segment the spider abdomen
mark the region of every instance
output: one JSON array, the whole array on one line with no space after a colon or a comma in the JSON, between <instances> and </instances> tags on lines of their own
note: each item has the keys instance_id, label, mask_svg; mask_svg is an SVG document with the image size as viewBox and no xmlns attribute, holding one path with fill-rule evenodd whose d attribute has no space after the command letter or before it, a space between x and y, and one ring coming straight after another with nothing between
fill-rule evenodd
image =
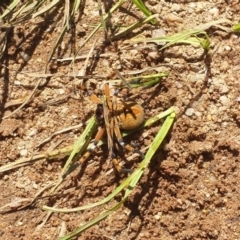
<instances>
[{"instance_id":1,"label":"spider abdomen","mask_svg":"<svg viewBox=\"0 0 240 240\"><path fill-rule=\"evenodd\" d=\"M141 105L140 105L135 102L130 101L126 102L123 102L119 103L117 108L119 124L119 128L123 130L132 130L137 128L141 126L144 121L145 116L144 111Z\"/></svg>"}]
</instances>

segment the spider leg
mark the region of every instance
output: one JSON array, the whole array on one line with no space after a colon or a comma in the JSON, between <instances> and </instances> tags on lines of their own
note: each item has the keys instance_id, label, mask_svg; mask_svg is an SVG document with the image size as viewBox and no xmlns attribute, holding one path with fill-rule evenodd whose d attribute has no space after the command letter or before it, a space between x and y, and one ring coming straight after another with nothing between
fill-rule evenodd
<instances>
[{"instance_id":1,"label":"spider leg","mask_svg":"<svg viewBox=\"0 0 240 240\"><path fill-rule=\"evenodd\" d=\"M141 157L143 160L144 156L143 153L139 150L135 148L137 146L132 146L128 144L124 144L126 143L123 141L121 133L119 127L119 123L118 119L119 113L119 104L117 98L115 94L112 97L112 99L110 99L110 91L109 86L107 83L105 86L105 91L106 101L109 109L112 114L110 123L110 130L114 131L114 133L120 145L125 149L132 152L138 153ZM113 151L112 150L111 158L116 170L119 172L127 173L132 171L131 169L123 168L120 166L117 159L113 153ZM113 132L111 135L112 138L113 134ZM126 96L124 97L127 97L127 93Z\"/></svg>"},{"instance_id":2,"label":"spider leg","mask_svg":"<svg viewBox=\"0 0 240 240\"><path fill-rule=\"evenodd\" d=\"M119 165L119 163L113 151L113 136L115 132L115 125L117 121L115 121L115 117L114 116L116 112L117 108L117 102L116 95L115 95L111 97L110 92L109 84L105 84L104 92L106 99L107 108L108 110L106 111L111 113L110 121L109 119L109 115L105 116L105 121L108 134L108 140L109 154L112 160L112 162L117 172L126 172L124 173L132 172L132 170L130 169L126 169Z\"/></svg>"},{"instance_id":3,"label":"spider leg","mask_svg":"<svg viewBox=\"0 0 240 240\"><path fill-rule=\"evenodd\" d=\"M115 124L114 129L115 135L120 145L125 149L131 152L139 154L142 159L144 159L145 156L144 155L140 150L136 148L136 144L135 146L128 144L127 144L123 141L121 133L118 125L117 122L116 118L114 118L115 120ZM113 163L118 172L132 172L132 170L130 169L125 169L120 166L116 158L113 158Z\"/></svg>"},{"instance_id":4,"label":"spider leg","mask_svg":"<svg viewBox=\"0 0 240 240\"><path fill-rule=\"evenodd\" d=\"M103 111L105 128L106 128L108 144L109 156L112 156L113 154L113 146L114 126L114 122L112 116L111 118L113 105L111 101L111 100L109 84L106 83L104 86L104 90L103 92L104 96L103 101Z\"/></svg>"},{"instance_id":5,"label":"spider leg","mask_svg":"<svg viewBox=\"0 0 240 240\"><path fill-rule=\"evenodd\" d=\"M87 150L83 156L74 164L62 175L62 179L66 178L66 176L70 174L72 172L79 166L84 163L95 150L105 131L105 127L101 127L103 126L99 127L98 131L94 139L94 141L92 145Z\"/></svg>"},{"instance_id":6,"label":"spider leg","mask_svg":"<svg viewBox=\"0 0 240 240\"><path fill-rule=\"evenodd\" d=\"M115 158L113 158L112 161L113 164L118 173L130 173L133 171L130 169L124 168L121 166L120 165L117 159Z\"/></svg>"},{"instance_id":7,"label":"spider leg","mask_svg":"<svg viewBox=\"0 0 240 240\"><path fill-rule=\"evenodd\" d=\"M115 130L115 134L120 145L127 150L134 153L138 153L143 160L145 156L144 155L140 150L136 148L136 145L133 145L127 144L123 141L121 133L119 128L118 125L115 125L114 132Z\"/></svg>"},{"instance_id":8,"label":"spider leg","mask_svg":"<svg viewBox=\"0 0 240 240\"><path fill-rule=\"evenodd\" d=\"M81 85L82 86L78 86L79 89L87 93L90 99L91 100L95 103L100 104L102 104L102 102L100 98L99 98L94 94L90 91L86 89L86 88Z\"/></svg>"}]
</instances>

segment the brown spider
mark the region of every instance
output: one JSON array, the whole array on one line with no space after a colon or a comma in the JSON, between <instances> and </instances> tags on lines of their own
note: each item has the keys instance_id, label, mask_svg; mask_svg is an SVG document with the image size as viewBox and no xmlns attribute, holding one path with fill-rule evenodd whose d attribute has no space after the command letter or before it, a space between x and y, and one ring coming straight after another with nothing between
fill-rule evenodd
<instances>
[{"instance_id":1,"label":"brown spider","mask_svg":"<svg viewBox=\"0 0 240 240\"><path fill-rule=\"evenodd\" d=\"M121 130L132 130L138 128L144 121L144 110L140 105L133 101L125 101L121 99L115 94L111 96L109 84L105 82L104 89L104 99L102 100L82 86L78 87L83 91L87 92L91 100L95 103L97 103L97 107L95 113L95 117L97 121L99 126L98 131L91 146L79 160L79 161L72 166L68 170L61 178L64 178L77 167L85 162L94 151L105 132L107 132L108 142L109 154L116 169L119 173L126 172L131 172L131 169L123 168L119 165L118 160L117 160L113 151L113 139L115 136L117 140L121 147L129 151L138 153L143 160L144 154L133 145L127 144L123 141L120 129Z\"/></svg>"}]
</instances>

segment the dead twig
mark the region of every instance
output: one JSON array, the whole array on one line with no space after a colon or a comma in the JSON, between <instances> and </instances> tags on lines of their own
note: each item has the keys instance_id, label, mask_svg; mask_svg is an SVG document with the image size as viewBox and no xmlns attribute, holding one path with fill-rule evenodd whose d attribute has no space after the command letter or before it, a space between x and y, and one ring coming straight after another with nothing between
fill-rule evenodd
<instances>
[{"instance_id":1,"label":"dead twig","mask_svg":"<svg viewBox=\"0 0 240 240\"><path fill-rule=\"evenodd\" d=\"M25 106L30 100L33 96L40 84L42 80L42 78L40 78L37 83L35 87L31 93L21 105L15 110L11 113L6 116L3 117L3 119L9 118L10 117L14 115L15 114Z\"/></svg>"}]
</instances>

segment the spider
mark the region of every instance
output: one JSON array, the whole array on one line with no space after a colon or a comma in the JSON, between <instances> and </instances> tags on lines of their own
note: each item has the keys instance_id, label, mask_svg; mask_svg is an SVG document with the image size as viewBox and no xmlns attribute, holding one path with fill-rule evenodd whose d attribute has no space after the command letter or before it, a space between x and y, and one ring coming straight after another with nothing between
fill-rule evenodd
<instances>
[{"instance_id":1,"label":"spider","mask_svg":"<svg viewBox=\"0 0 240 240\"><path fill-rule=\"evenodd\" d=\"M94 151L102 137L107 131L108 143L109 155L117 172L122 173L127 173L133 171L130 169L124 168L120 166L116 157L113 150L113 140L115 136L120 146L125 149L134 153L138 153L143 160L144 156L142 152L136 148L136 144L126 144L123 140L120 130L133 130L141 126L144 121L144 110L140 105L133 101L127 101L125 96L122 100L117 96L119 92L117 91L111 96L109 83L105 83L104 88L103 95L104 95L103 99L98 98L96 95L89 91L83 86L79 86L79 88L87 93L92 101L98 105L95 111L95 118L98 124L98 130L95 136L94 141L90 148L88 148L83 156L73 165L67 171L62 177L63 179L76 168L84 163Z\"/></svg>"}]
</instances>

